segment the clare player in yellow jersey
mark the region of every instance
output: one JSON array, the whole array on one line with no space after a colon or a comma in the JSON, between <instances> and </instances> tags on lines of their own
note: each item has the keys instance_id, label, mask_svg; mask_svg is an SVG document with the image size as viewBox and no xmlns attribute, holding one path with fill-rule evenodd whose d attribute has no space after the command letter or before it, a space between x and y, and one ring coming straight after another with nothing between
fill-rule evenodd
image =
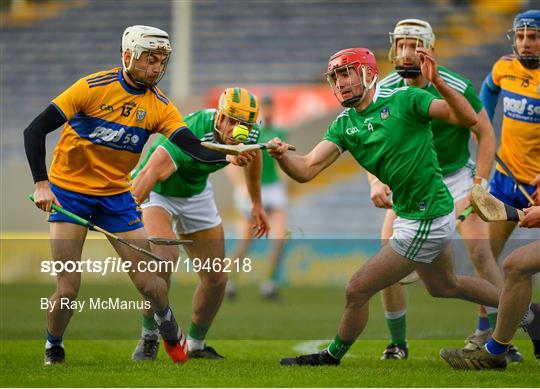
<instances>
[{"instance_id":1,"label":"clare player in yellow jersey","mask_svg":"<svg viewBox=\"0 0 540 389\"><path fill-rule=\"evenodd\" d=\"M82 78L61 94L24 130L25 149L35 184L35 206L49 212L53 203L91 221L98 226L149 249L137 204L130 191L130 173L137 163L145 142L152 133L161 133L194 159L207 163L233 163L245 166L252 158L252 154L233 157L205 150L186 126L179 111L156 86L165 73L171 50L168 34L157 28L137 25L126 28L122 37L122 67L96 73ZM150 258L114 241L110 240L120 257L131 262L132 266L128 273L135 286L152 305L166 349L174 362L186 362L187 348L185 336L177 324L169 306L166 282L155 274L139 271L138 263ZM53 308L48 314L48 319L45 364L63 363L65 356L62 338L73 312L57 302L76 300L82 276L76 272L63 272L57 276L57 287L50 299ZM49 217L52 254L54 260L79 260L87 233L87 228L53 211ZM47 173L45 159L45 136L64 124L59 142L55 149L50 174Z\"/></svg>"},{"instance_id":2,"label":"clare player in yellow jersey","mask_svg":"<svg viewBox=\"0 0 540 389\"><path fill-rule=\"evenodd\" d=\"M540 162L540 10L529 10L516 16L508 36L512 40L513 55L504 56L495 63L492 70L483 83L480 95L482 101L492 119L499 95L502 97L503 111L501 139L498 155L525 190L531 194L537 205L540 204L539 188ZM512 180L498 163L497 169L490 183L490 192L503 202L519 209L527 208L531 205ZM517 222L490 222L490 240L495 259L500 255L507 240L516 226Z\"/></svg>"}]
</instances>

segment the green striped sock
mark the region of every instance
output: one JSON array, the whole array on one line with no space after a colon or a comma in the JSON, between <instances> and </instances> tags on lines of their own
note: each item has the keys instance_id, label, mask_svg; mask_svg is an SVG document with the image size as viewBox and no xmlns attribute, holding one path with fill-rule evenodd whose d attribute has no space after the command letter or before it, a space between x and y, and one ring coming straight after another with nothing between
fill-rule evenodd
<instances>
[{"instance_id":1,"label":"green striped sock","mask_svg":"<svg viewBox=\"0 0 540 389\"><path fill-rule=\"evenodd\" d=\"M338 335L336 335L334 339L330 345L328 347L328 351L330 355L337 359L341 359L346 353L350 348L354 342L346 342L340 339Z\"/></svg>"},{"instance_id":2,"label":"green striped sock","mask_svg":"<svg viewBox=\"0 0 540 389\"><path fill-rule=\"evenodd\" d=\"M397 318L389 319L391 318L386 318L387 327L388 327L391 338L392 344L396 344L402 347L407 347L406 330L406 314L404 314Z\"/></svg>"},{"instance_id":3,"label":"green striped sock","mask_svg":"<svg viewBox=\"0 0 540 389\"><path fill-rule=\"evenodd\" d=\"M143 315L143 328L147 330L152 331L156 330L158 327L157 323L154 318L153 315L149 316Z\"/></svg>"},{"instance_id":4,"label":"green striped sock","mask_svg":"<svg viewBox=\"0 0 540 389\"><path fill-rule=\"evenodd\" d=\"M204 324L197 324L193 322L191 322L188 333L190 338L198 340L204 340L210 327L210 325Z\"/></svg>"}]
</instances>

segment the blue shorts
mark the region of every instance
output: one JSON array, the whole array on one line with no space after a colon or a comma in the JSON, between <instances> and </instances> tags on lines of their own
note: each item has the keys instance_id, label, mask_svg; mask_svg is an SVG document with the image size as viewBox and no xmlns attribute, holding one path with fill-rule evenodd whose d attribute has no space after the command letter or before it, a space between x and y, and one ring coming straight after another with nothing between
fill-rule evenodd
<instances>
[{"instance_id":1,"label":"blue shorts","mask_svg":"<svg viewBox=\"0 0 540 389\"><path fill-rule=\"evenodd\" d=\"M497 171L496 170L494 175L490 182L490 193L501 201L518 209L521 209L529 207L529 202L511 178ZM523 183L521 184L530 195L536 190L536 187Z\"/></svg>"},{"instance_id":2,"label":"blue shorts","mask_svg":"<svg viewBox=\"0 0 540 389\"><path fill-rule=\"evenodd\" d=\"M56 196L63 208L93 223L97 226L114 233L125 232L142 228L141 213L132 196L130 191L119 194L108 196L101 196L87 195L67 190L54 185L50 184L51 189ZM48 222L56 222L61 221L75 224L79 223L60 213L52 211L50 215Z\"/></svg>"}]
</instances>

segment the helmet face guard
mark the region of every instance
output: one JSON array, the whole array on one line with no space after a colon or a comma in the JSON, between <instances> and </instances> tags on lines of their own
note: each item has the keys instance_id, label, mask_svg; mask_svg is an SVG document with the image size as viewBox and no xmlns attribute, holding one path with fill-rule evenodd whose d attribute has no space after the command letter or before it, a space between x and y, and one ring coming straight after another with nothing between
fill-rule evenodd
<instances>
[{"instance_id":1,"label":"helmet face guard","mask_svg":"<svg viewBox=\"0 0 540 389\"><path fill-rule=\"evenodd\" d=\"M257 122L259 111L259 104L256 96L249 92L247 89L237 87L233 88L227 88L221 95L219 99L217 116L214 122L214 130L219 136L222 143L232 139L221 131L218 127L224 123L226 128L231 128L239 124L246 126L250 131Z\"/></svg>"},{"instance_id":2,"label":"helmet face guard","mask_svg":"<svg viewBox=\"0 0 540 389\"><path fill-rule=\"evenodd\" d=\"M375 58L372 52L366 49L359 48L353 49L345 49L333 55L330 59L328 65L328 70L325 74L326 79L330 85L335 96L342 106L347 107L355 107L363 101L368 91L373 88L377 80L377 76L378 72ZM339 74L346 74L348 82L344 85L340 84L342 78ZM367 76L368 72L372 74L372 80L368 83ZM343 93L350 92L351 97L343 98ZM355 90L362 88L361 92L355 94Z\"/></svg>"},{"instance_id":3,"label":"helmet face guard","mask_svg":"<svg viewBox=\"0 0 540 389\"><path fill-rule=\"evenodd\" d=\"M507 34L508 39L512 42L512 48L516 57L523 66L528 69L536 69L540 67L540 51L530 54L520 55L517 47L516 40L517 36L523 34L523 40L531 39L528 36L532 30L534 33L532 40L537 41L540 39L540 11L536 10L531 10L520 14L518 14L514 20L512 29L509 30Z\"/></svg>"},{"instance_id":4,"label":"helmet face guard","mask_svg":"<svg viewBox=\"0 0 540 389\"><path fill-rule=\"evenodd\" d=\"M397 23L393 32L389 33L389 35L391 46L388 56L389 60L393 63L396 71L401 77L414 79L421 75L420 64L418 57L414 55L414 64L406 66L399 63L403 57L403 54L399 55L398 42L401 39L415 39L416 41L414 51L419 47L421 42L423 48L430 49L434 48L435 36L429 23L425 21L417 19L405 19Z\"/></svg>"},{"instance_id":5,"label":"helmet face guard","mask_svg":"<svg viewBox=\"0 0 540 389\"><path fill-rule=\"evenodd\" d=\"M131 55L129 63L126 62L123 54L122 61L123 67L131 80L138 86L142 88L150 88L156 85L162 78L165 74L172 49L169 40L168 34L164 31L154 27L139 25L127 27L124 32L122 40L122 54L129 51ZM149 75L150 61L157 60L162 62L160 72L154 80L148 81ZM146 63L136 63L146 52ZM137 76L136 71L139 73Z\"/></svg>"},{"instance_id":6,"label":"helmet face guard","mask_svg":"<svg viewBox=\"0 0 540 389\"><path fill-rule=\"evenodd\" d=\"M139 52L138 57L133 51L129 64L127 64L123 61L124 68L132 81L141 88L151 88L159 83L165 74L168 66L170 51L168 52L164 50L149 50L141 48ZM155 79L149 82L149 70L151 58L160 58L165 57L162 61L164 62L161 71ZM137 64L135 63L145 53L147 54L145 62ZM135 71L139 73L138 77Z\"/></svg>"},{"instance_id":7,"label":"helmet face guard","mask_svg":"<svg viewBox=\"0 0 540 389\"><path fill-rule=\"evenodd\" d=\"M396 38L395 43L393 43L389 56L391 57L391 61L394 65L395 72L403 78L417 79L421 74L420 62L418 56L414 54L412 58L415 64L409 65L404 65L400 63L402 59L408 58L403 55L403 50L400 50L398 46L398 41L401 39L415 39L414 52L415 53L418 47L422 47L420 44L421 40L419 38L410 37L406 38ZM397 54L401 51L401 55Z\"/></svg>"}]
</instances>

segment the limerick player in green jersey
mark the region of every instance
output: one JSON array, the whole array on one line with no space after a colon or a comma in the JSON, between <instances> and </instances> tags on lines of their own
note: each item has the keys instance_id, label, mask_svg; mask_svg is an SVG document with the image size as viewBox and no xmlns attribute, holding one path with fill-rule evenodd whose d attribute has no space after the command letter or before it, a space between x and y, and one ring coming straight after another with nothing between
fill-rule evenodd
<instances>
[{"instance_id":1,"label":"limerick player in green jersey","mask_svg":"<svg viewBox=\"0 0 540 389\"><path fill-rule=\"evenodd\" d=\"M285 183L280 174L276 161L264 151L262 155L262 167L261 188L262 202L269 219L272 231L273 245L269 260L269 268L266 276L260 286L260 291L263 298L272 299L279 298L277 282L281 268L287 234L287 206L288 202ZM239 224L240 240L234 258L244 258L247 254L251 241L251 228L248 195L240 169L230 164L227 169L227 174L235 188L235 206L241 214L242 218ZM276 137L286 141L284 130L274 125L274 98L270 95L264 95L261 104L263 116L263 122L259 142L265 143ZM230 277L226 292L227 297L232 298L236 297L236 287L234 281Z\"/></svg>"},{"instance_id":2,"label":"limerick player in green jersey","mask_svg":"<svg viewBox=\"0 0 540 389\"><path fill-rule=\"evenodd\" d=\"M456 276L453 271L453 254L448 244L455 227L454 202L444 182L433 145L430 119L438 119L466 128L476 125L477 115L464 97L446 84L439 74L436 61L425 48L417 48L421 72L437 89L443 99L436 99L433 95L418 88L404 87L393 90L379 88L376 83L378 71L373 52L363 48L343 49L329 59L327 78L339 102L346 108L330 126L323 139L309 154L301 156L288 152L288 145L276 137L277 149L269 151L288 175L300 182L308 182L338 159L341 153L348 150L361 166L387 184L393 192L393 207L398 217L394 223L394 232L389 242L350 279L346 292L346 305L337 334L327 349L318 353L282 359L282 365L337 365L367 325L370 298L379 291L397 282L415 269L431 295L438 297L453 297L497 307L500 290L486 280L467 276Z\"/></svg>"},{"instance_id":3,"label":"limerick player in green jersey","mask_svg":"<svg viewBox=\"0 0 540 389\"><path fill-rule=\"evenodd\" d=\"M184 247L192 260L198 257L203 263L208 259L213 262L208 266L202 266L198 273L200 280L193 297L193 312L187 340L189 358L223 359L223 357L205 343L206 335L223 299L227 280L226 261L220 261L225 258L224 233L221 220L214 198L212 186L208 179L209 174L225 167L227 163L210 165L200 163L178 149L164 137L158 137L145 157L134 173L133 194L139 202L149 199L141 204L144 226L150 236L171 239L176 239L178 235L183 239L194 240ZM186 124L198 138L206 141L233 144L232 129L241 123L251 130L246 143L256 143L259 136L259 129L256 123L259 107L256 97L244 88L228 88L220 96L218 109L209 109L196 112L185 117ZM252 201L252 224L256 237L267 236L269 229L266 215L262 205L260 192L261 162L261 152L257 151L254 158L245 169L247 187ZM149 360L156 358L158 347L158 332L150 310L145 310L141 339L132 356L134 360ZM161 257L173 261L179 259L178 247L152 245L152 250ZM170 286L170 274L162 274ZM220 264L222 272L215 266Z\"/></svg>"},{"instance_id":4,"label":"limerick player in green jersey","mask_svg":"<svg viewBox=\"0 0 540 389\"><path fill-rule=\"evenodd\" d=\"M478 115L478 123L470 129L454 125L438 120L431 120L434 144L444 181L453 197L457 215L461 213L470 206L469 192L474 182L487 184L493 164L496 143L495 135L487 114L469 80L439 65L438 70L444 81L455 90L464 95ZM434 52L435 36L429 23L419 19L406 19L398 22L390 35L391 41L390 58L396 69L379 83L382 88L394 89L406 86L419 87L440 99L440 94L430 82L420 74L419 61L414 52L417 47L425 47L432 55ZM502 288L502 274L491 252L488 237L488 225L475 214L471 214L457 227L474 266L479 276ZM405 359L408 355L406 328L407 294L405 285L398 283L380 292L387 322L392 341L384 351L381 359ZM392 236L392 223L397 217L391 209L392 203L388 186L375 177L370 175L371 197L375 206L388 209L381 233L383 243ZM485 339L489 339L489 319L494 327L496 319L496 308L488 307L488 317L481 314L477 331L468 338L467 348L475 348ZM469 140L471 131L475 134L478 144L476 164L470 159ZM513 356L520 357L516 350Z\"/></svg>"}]
</instances>

